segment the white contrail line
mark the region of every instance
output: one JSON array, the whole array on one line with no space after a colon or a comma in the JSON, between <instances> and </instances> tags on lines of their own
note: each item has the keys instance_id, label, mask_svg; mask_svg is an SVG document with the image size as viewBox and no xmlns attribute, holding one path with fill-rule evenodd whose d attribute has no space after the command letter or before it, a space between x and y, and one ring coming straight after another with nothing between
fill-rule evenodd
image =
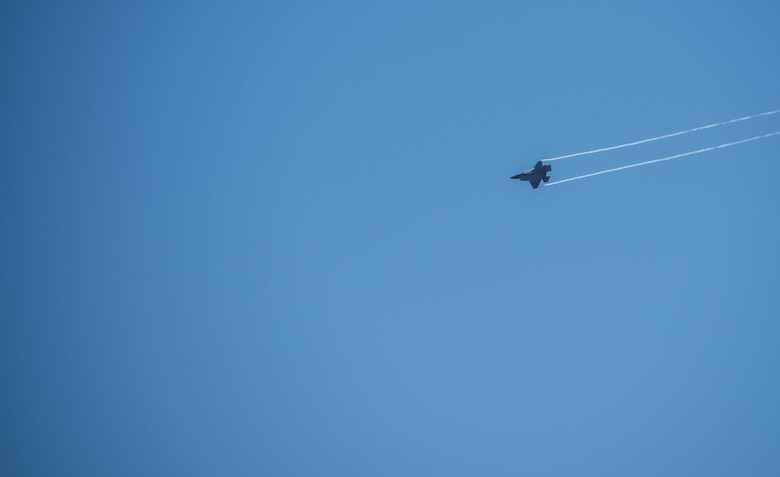
<instances>
[{"instance_id":1,"label":"white contrail line","mask_svg":"<svg viewBox=\"0 0 780 477\"><path fill-rule=\"evenodd\" d=\"M543 159L543 161L550 162L567 158L593 154L637 145L681 135L729 124L769 115L780 113L780 109L768 112L752 115L730 120L698 127L651 138L619 145L592 150L555 157L551 158Z\"/></svg>"},{"instance_id":2,"label":"white contrail line","mask_svg":"<svg viewBox=\"0 0 780 477\"><path fill-rule=\"evenodd\" d=\"M775 132L742 140L692 151L658 159L651 160L638 163L591 173L562 180L545 184L545 186L551 186L599 175L605 174L622 170L670 160L686 156L692 155L745 143L777 135L780 135L780 131Z\"/></svg>"}]
</instances>

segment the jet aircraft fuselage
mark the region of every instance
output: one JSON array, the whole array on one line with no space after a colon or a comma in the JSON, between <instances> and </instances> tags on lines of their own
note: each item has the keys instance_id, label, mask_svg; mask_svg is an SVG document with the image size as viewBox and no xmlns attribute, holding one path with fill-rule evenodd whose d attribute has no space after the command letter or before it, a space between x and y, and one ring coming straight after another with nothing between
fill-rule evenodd
<instances>
[{"instance_id":1,"label":"jet aircraft fuselage","mask_svg":"<svg viewBox=\"0 0 780 477\"><path fill-rule=\"evenodd\" d=\"M547 182L549 181L549 177L547 173L551 171L551 165L543 165L543 161L538 161L535 165L533 169L526 171L511 177L511 179L517 179L530 182L533 189L536 189L539 185L541 181Z\"/></svg>"}]
</instances>

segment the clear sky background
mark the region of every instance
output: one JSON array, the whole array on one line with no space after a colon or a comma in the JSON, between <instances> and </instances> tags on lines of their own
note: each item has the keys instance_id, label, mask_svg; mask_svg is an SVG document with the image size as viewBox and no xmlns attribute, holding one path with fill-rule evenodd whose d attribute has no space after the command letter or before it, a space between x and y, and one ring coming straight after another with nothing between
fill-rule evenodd
<instances>
[{"instance_id":1,"label":"clear sky background","mask_svg":"<svg viewBox=\"0 0 780 477\"><path fill-rule=\"evenodd\" d=\"M603 147L780 108L780 3L775 1L187 2L36 2L4 2L0 8L0 212L0 315L0 474L7 476L518 476L780 475L780 214L780 137L536 190L508 178L543 158ZM780 130L779 114L645 145L552 163L552 181Z\"/></svg>"}]
</instances>

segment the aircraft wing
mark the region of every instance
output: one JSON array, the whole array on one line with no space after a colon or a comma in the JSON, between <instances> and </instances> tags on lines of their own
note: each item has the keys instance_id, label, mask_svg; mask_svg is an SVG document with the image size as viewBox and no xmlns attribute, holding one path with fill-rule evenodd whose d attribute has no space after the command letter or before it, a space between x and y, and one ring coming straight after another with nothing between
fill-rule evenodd
<instances>
[{"instance_id":1,"label":"aircraft wing","mask_svg":"<svg viewBox=\"0 0 780 477\"><path fill-rule=\"evenodd\" d=\"M541 178L537 178L539 177L532 179L531 178L529 182L531 183L533 189L536 189L539 185L541 181Z\"/></svg>"}]
</instances>

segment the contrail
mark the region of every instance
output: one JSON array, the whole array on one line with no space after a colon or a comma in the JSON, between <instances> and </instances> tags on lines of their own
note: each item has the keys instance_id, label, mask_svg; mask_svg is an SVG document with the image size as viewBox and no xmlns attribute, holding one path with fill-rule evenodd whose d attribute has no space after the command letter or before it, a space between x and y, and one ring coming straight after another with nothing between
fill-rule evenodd
<instances>
[{"instance_id":1,"label":"contrail","mask_svg":"<svg viewBox=\"0 0 780 477\"><path fill-rule=\"evenodd\" d=\"M778 135L780 135L780 131L775 132L742 140L692 151L658 159L638 163L601 171L552 182L545 184L545 186L551 186L599 175L605 174L622 170L646 165L654 163L672 160L678 158L702 153L714 150L728 147Z\"/></svg>"},{"instance_id":2,"label":"contrail","mask_svg":"<svg viewBox=\"0 0 780 477\"><path fill-rule=\"evenodd\" d=\"M780 109L768 112L752 115L699 127L642 140L609 147L571 154L545 159L542 161L550 162L567 158L593 154L637 145L690 133L729 124L769 115L780 113Z\"/></svg>"}]
</instances>

